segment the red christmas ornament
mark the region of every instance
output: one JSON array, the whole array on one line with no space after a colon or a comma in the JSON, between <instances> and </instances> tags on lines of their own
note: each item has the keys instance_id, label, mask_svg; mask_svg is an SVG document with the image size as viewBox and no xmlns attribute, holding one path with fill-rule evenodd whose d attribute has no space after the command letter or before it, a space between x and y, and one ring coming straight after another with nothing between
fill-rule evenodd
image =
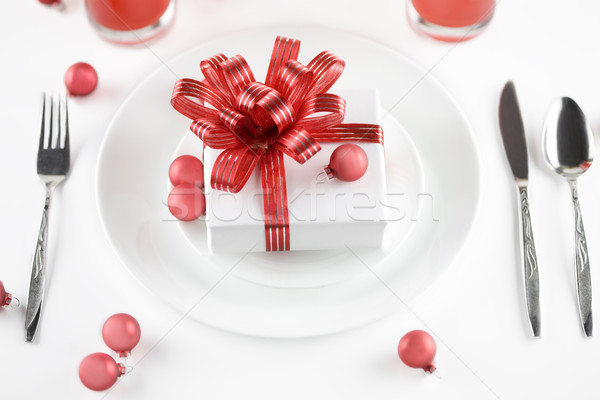
<instances>
[{"instance_id":1,"label":"red christmas ornament","mask_svg":"<svg viewBox=\"0 0 600 400\"><path fill-rule=\"evenodd\" d=\"M103 339L108 347L117 352L119 357L128 357L131 351L139 342L141 334L141 329L139 324L135 318L128 314L123 313L119 313L108 318L103 327L102 332Z\"/></svg>"},{"instance_id":2,"label":"red christmas ornament","mask_svg":"<svg viewBox=\"0 0 600 400\"><path fill-rule=\"evenodd\" d=\"M325 172L328 178L331 179L336 178L348 182L355 181L361 178L368 168L368 158L366 153L360 146L350 143L342 145L335 149L331 156L329 165L325 168Z\"/></svg>"},{"instance_id":3,"label":"red christmas ornament","mask_svg":"<svg viewBox=\"0 0 600 400\"><path fill-rule=\"evenodd\" d=\"M45 5L52 6L59 5L61 4L61 0L37 0L41 3Z\"/></svg>"},{"instance_id":4,"label":"red christmas ornament","mask_svg":"<svg viewBox=\"0 0 600 400\"><path fill-rule=\"evenodd\" d=\"M409 332L402 337L398 345L398 353L402 361L408 366L414 368L421 368L430 373L436 370L434 362L436 351L436 344L432 336L427 332L420 330L415 330L410 332Z\"/></svg>"},{"instance_id":5,"label":"red christmas ornament","mask_svg":"<svg viewBox=\"0 0 600 400\"><path fill-rule=\"evenodd\" d=\"M206 203L205 196L199 188L189 183L183 183L174 187L168 197L168 206L171 213L177 219L184 221L193 221L206 213Z\"/></svg>"},{"instance_id":6,"label":"red christmas ornament","mask_svg":"<svg viewBox=\"0 0 600 400\"><path fill-rule=\"evenodd\" d=\"M104 353L93 353L84 358L81 363L79 369L79 376L82 383L88 388L95 391L103 391L112 387L118 378L125 373L125 366L116 362L112 357Z\"/></svg>"},{"instance_id":7,"label":"red christmas ornament","mask_svg":"<svg viewBox=\"0 0 600 400\"><path fill-rule=\"evenodd\" d=\"M79 63L73 64L65 73L64 81L69 94L73 96L80 96L89 94L96 88L98 81L98 77L94 68L89 64L80 61Z\"/></svg>"},{"instance_id":8,"label":"red christmas ornament","mask_svg":"<svg viewBox=\"0 0 600 400\"><path fill-rule=\"evenodd\" d=\"M12 300L12 295L9 293L7 293L2 282L0 280L0 307L9 306Z\"/></svg>"},{"instance_id":9,"label":"red christmas ornament","mask_svg":"<svg viewBox=\"0 0 600 400\"><path fill-rule=\"evenodd\" d=\"M169 179L174 186L184 183L191 184L199 188L204 188L204 167L202 162L197 158L191 155L184 155L175 159L171 164L169 171Z\"/></svg>"}]
</instances>

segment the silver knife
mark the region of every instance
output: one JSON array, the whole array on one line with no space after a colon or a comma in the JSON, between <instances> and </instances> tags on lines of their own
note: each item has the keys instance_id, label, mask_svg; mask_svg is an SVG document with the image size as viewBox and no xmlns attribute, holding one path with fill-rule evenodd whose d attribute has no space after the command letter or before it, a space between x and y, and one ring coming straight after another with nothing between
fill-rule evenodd
<instances>
[{"instance_id":1,"label":"silver knife","mask_svg":"<svg viewBox=\"0 0 600 400\"><path fill-rule=\"evenodd\" d=\"M523 246L522 256L524 271L524 282L527 313L532 331L533 337L541 337L541 323L539 293L539 272L531 221L528 191L528 161L526 141L523 123L513 82L509 81L505 86L500 97L499 116L500 128L507 157L516 182L519 198L520 210L520 229Z\"/></svg>"}]
</instances>

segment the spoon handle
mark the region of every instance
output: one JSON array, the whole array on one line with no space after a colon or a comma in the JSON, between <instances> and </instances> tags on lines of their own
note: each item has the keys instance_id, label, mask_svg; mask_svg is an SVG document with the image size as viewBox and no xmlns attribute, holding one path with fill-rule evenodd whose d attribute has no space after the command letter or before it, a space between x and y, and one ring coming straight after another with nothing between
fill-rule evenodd
<instances>
[{"instance_id":1,"label":"spoon handle","mask_svg":"<svg viewBox=\"0 0 600 400\"><path fill-rule=\"evenodd\" d=\"M521 235L523 246L523 251L522 255L524 266L524 281L527 311L532 331L534 337L541 337L541 325L539 293L539 277L538 264L533 234L530 211L527 180L518 180L517 183L519 191L519 195L521 212Z\"/></svg>"},{"instance_id":2,"label":"spoon handle","mask_svg":"<svg viewBox=\"0 0 600 400\"><path fill-rule=\"evenodd\" d=\"M580 315L582 324L586 335L593 336L592 302L592 296L591 277L587 244L580 205L577 189L577 180L569 180L575 214L575 245L576 283Z\"/></svg>"}]
</instances>

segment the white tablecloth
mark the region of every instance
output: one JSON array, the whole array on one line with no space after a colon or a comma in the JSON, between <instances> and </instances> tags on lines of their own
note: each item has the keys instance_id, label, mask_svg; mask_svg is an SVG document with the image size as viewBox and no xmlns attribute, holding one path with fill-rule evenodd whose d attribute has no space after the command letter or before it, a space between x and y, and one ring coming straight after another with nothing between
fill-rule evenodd
<instances>
[{"instance_id":1,"label":"white tablecloth","mask_svg":"<svg viewBox=\"0 0 600 400\"><path fill-rule=\"evenodd\" d=\"M0 311L0 393L2 398L153 399L163 398L360 399L443 399L592 398L600 394L596 371L600 339L585 339L579 321L574 283L571 203L567 185L545 167L540 146L545 111L557 96L573 96L587 114L592 126L600 131L599 65L600 3L588 0L499 0L492 25L480 38L455 46L418 36L407 25L404 1L376 0L368 1L178 0L174 29L148 49L113 46L97 37L87 22L82 0L66 0L67 10L62 14L31 0L6 2L0 32L2 55L0 82L1 175L4 189L0 201L0 277L9 291L25 302L32 254L44 190L35 173L40 90L61 89L64 71L74 62L87 61L97 68L101 82L95 94L71 102L72 175L56 193L50 233L52 266L40 335L32 345L23 341L24 308ZM100 225L94 197L95 162L107 124L129 92L161 63L198 43L230 31L278 23L313 24L353 32L388 45L422 65L451 92L474 128L483 163L483 196L481 209L468 243L445 275L409 306L414 314L390 294L389 302L398 302L398 313L372 325L339 334L303 340L270 340L229 334L184 318L154 297L127 272L109 246ZM514 188L497 127L498 94L507 78L516 82L529 143L532 211L541 275L545 338L531 340L524 315L519 265ZM140 364L108 393L100 394L84 389L77 376L78 364L86 354L107 350L99 333L104 320L115 312L127 312L139 319L144 335L133 355ZM441 380L405 367L395 354L398 338L411 329L431 329L439 338L437 359ZM594 287L600 292L600 211L594 206L600 199L600 167L594 167L580 180L580 195L588 234Z\"/></svg>"}]
</instances>

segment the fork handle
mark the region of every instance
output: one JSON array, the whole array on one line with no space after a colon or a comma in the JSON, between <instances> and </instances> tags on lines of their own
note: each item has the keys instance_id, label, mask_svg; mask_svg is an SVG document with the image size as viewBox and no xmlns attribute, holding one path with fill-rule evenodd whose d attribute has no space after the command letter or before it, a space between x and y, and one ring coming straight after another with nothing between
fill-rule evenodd
<instances>
[{"instance_id":1,"label":"fork handle","mask_svg":"<svg viewBox=\"0 0 600 400\"><path fill-rule=\"evenodd\" d=\"M57 184L49 181L46 185L46 191L45 202L35 249L33 258L26 310L25 331L27 343L33 341L39 324L44 296L46 268L47 262L48 221L52 195Z\"/></svg>"}]
</instances>

